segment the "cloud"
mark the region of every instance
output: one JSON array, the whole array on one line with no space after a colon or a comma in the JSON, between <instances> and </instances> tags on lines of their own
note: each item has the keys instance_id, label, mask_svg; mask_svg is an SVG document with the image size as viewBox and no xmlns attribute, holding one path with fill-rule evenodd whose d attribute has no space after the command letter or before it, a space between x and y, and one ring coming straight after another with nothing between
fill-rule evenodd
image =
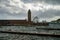
<instances>
[{"instance_id":1,"label":"cloud","mask_svg":"<svg viewBox=\"0 0 60 40\"><path fill-rule=\"evenodd\" d=\"M9 19L10 18L10 19L14 19L15 17L16 19L19 18L20 19L20 18L23 18L26 17L26 14L25 14L26 13L25 11L24 8L21 8L21 5L17 5L20 4L19 2L21 1L18 1L16 2L16 1L13 0L0 0L0 15L3 15L0 17L0 19L2 18L2 19L7 19L7 18ZM18 2L18 3L17 2ZM17 3L17 4L16 3ZM21 3L22 4L22 3ZM24 12L23 12L24 11Z\"/></svg>"},{"instance_id":2,"label":"cloud","mask_svg":"<svg viewBox=\"0 0 60 40\"><path fill-rule=\"evenodd\" d=\"M37 2L41 3L44 3L56 5L59 4L60 6L60 0L20 0L23 1L25 3L39 3Z\"/></svg>"},{"instance_id":3,"label":"cloud","mask_svg":"<svg viewBox=\"0 0 60 40\"><path fill-rule=\"evenodd\" d=\"M39 11L41 10L37 11L33 11L32 13L34 14L31 15L35 16L38 16L40 18L51 18L56 16L60 16L60 11L59 10L55 10L51 9L49 10L44 11L46 12Z\"/></svg>"},{"instance_id":4,"label":"cloud","mask_svg":"<svg viewBox=\"0 0 60 40\"><path fill-rule=\"evenodd\" d=\"M27 13L29 8L30 9L32 13L32 20L35 16L38 16L39 17L39 19L45 19L48 20L48 17L50 20L54 18L56 18L56 19L60 17L60 0L0 0L0 19L24 19L24 18L27 18ZM56 18L56 17L58 17Z\"/></svg>"}]
</instances>

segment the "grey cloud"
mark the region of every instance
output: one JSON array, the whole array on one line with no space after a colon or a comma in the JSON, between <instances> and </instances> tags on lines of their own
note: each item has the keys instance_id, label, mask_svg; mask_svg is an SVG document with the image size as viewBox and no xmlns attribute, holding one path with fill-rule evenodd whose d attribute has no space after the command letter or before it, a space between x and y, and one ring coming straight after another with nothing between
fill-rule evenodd
<instances>
[{"instance_id":1,"label":"grey cloud","mask_svg":"<svg viewBox=\"0 0 60 40\"><path fill-rule=\"evenodd\" d=\"M60 10L57 10L51 9L44 12L52 17L56 16L60 16Z\"/></svg>"},{"instance_id":2,"label":"grey cloud","mask_svg":"<svg viewBox=\"0 0 60 40\"><path fill-rule=\"evenodd\" d=\"M47 0L44 2L55 5L60 5L60 0Z\"/></svg>"},{"instance_id":3,"label":"grey cloud","mask_svg":"<svg viewBox=\"0 0 60 40\"><path fill-rule=\"evenodd\" d=\"M24 9L25 8L20 8L16 6L12 5L9 4L10 1L8 0L0 0L0 16L1 14L0 19L5 19L10 17L13 18L22 18L26 17L26 13ZM21 11L17 13L16 12L16 11ZM13 0L11 0L11 1L12 1ZM5 6L2 6L3 5ZM9 8L8 9L8 7L9 7ZM10 8L12 9L9 9ZM14 13L11 13L12 12Z\"/></svg>"},{"instance_id":4,"label":"grey cloud","mask_svg":"<svg viewBox=\"0 0 60 40\"><path fill-rule=\"evenodd\" d=\"M8 0L0 0L0 4L9 4L11 2Z\"/></svg>"},{"instance_id":5,"label":"grey cloud","mask_svg":"<svg viewBox=\"0 0 60 40\"><path fill-rule=\"evenodd\" d=\"M4 14L9 12L7 8L3 7L5 8L1 7L0 8L0 14Z\"/></svg>"},{"instance_id":6,"label":"grey cloud","mask_svg":"<svg viewBox=\"0 0 60 40\"><path fill-rule=\"evenodd\" d=\"M5 2L5 3L10 1L8 0L0 0L0 2Z\"/></svg>"},{"instance_id":7,"label":"grey cloud","mask_svg":"<svg viewBox=\"0 0 60 40\"><path fill-rule=\"evenodd\" d=\"M6 19L6 18L19 18L20 19L21 18L27 17L27 13L26 13L26 10L24 9L26 7L23 5L23 8L19 8L19 7L12 5L9 4L10 1L7 0L0 0L0 3L1 5L0 5L0 19ZM47 10L45 12L42 12L40 9L39 11L32 10L32 18L34 18L35 16L38 16L39 18L51 18L56 16L60 16L60 10L49 9L49 10ZM41 3L44 2L49 4L54 4L55 6L56 4L58 5L58 4L60 4L60 0L20 0L23 1L24 3L35 3L35 2L41 2ZM13 11L12 11L6 7L9 7L13 9ZM2 5L6 5L3 8ZM17 13L15 11L20 11ZM38 5L36 4L35 6ZM13 12L12 14L11 12ZM34 6L34 5L33 5ZM13 11L14 11L14 12Z\"/></svg>"},{"instance_id":8,"label":"grey cloud","mask_svg":"<svg viewBox=\"0 0 60 40\"><path fill-rule=\"evenodd\" d=\"M25 3L39 3L37 2L43 3L43 2L48 4L59 5L60 5L60 0L20 0L23 1Z\"/></svg>"},{"instance_id":9,"label":"grey cloud","mask_svg":"<svg viewBox=\"0 0 60 40\"><path fill-rule=\"evenodd\" d=\"M40 11L42 10L37 11L33 11L32 14L33 19L35 15L36 16L39 18L52 18L58 16L60 16L60 10L59 10L49 9L51 10L47 10L44 12Z\"/></svg>"},{"instance_id":10,"label":"grey cloud","mask_svg":"<svg viewBox=\"0 0 60 40\"><path fill-rule=\"evenodd\" d=\"M21 9L21 12L17 13L16 13L12 11L10 12L7 8L3 7L5 8L1 7L0 10L0 15L3 15L1 16L0 16L0 20L1 18L5 19L9 17L10 15L11 18L15 18L15 17L19 18L26 17L26 13L25 10ZM23 11L25 12L22 12ZM12 12L14 13L11 13Z\"/></svg>"},{"instance_id":11,"label":"grey cloud","mask_svg":"<svg viewBox=\"0 0 60 40\"><path fill-rule=\"evenodd\" d=\"M20 0L23 1L25 3L32 3L34 1L32 0Z\"/></svg>"}]
</instances>

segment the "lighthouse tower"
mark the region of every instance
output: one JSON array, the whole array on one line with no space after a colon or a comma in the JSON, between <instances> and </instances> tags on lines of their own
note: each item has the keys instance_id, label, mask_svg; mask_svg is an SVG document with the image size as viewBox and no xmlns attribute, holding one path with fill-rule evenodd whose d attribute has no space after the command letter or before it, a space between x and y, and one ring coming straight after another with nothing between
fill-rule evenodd
<instances>
[{"instance_id":1,"label":"lighthouse tower","mask_svg":"<svg viewBox=\"0 0 60 40\"><path fill-rule=\"evenodd\" d=\"M30 25L31 21L31 12L29 8L28 13L28 22Z\"/></svg>"}]
</instances>

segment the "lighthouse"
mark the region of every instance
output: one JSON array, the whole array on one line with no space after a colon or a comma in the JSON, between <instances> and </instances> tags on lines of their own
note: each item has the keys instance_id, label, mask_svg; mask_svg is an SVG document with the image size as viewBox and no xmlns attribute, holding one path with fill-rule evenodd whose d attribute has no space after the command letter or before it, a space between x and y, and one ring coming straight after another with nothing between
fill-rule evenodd
<instances>
[{"instance_id":1,"label":"lighthouse","mask_svg":"<svg viewBox=\"0 0 60 40\"><path fill-rule=\"evenodd\" d=\"M31 12L29 8L28 13L28 21L30 25L31 22Z\"/></svg>"}]
</instances>

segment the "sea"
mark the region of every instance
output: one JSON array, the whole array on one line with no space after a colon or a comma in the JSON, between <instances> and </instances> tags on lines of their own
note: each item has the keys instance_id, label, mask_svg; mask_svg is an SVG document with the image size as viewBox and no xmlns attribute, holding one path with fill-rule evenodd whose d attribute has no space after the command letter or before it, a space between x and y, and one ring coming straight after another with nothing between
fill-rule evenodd
<instances>
[{"instance_id":1,"label":"sea","mask_svg":"<svg viewBox=\"0 0 60 40\"><path fill-rule=\"evenodd\" d=\"M38 28L60 28L60 24L49 24L49 26L0 26L0 31L5 31L9 30L13 31L17 31L30 32L40 32L53 33L60 34L60 30L49 30L37 29ZM31 35L19 34L12 34L4 33L0 33L0 40L60 40L60 37L56 37L48 36L43 36Z\"/></svg>"}]
</instances>

